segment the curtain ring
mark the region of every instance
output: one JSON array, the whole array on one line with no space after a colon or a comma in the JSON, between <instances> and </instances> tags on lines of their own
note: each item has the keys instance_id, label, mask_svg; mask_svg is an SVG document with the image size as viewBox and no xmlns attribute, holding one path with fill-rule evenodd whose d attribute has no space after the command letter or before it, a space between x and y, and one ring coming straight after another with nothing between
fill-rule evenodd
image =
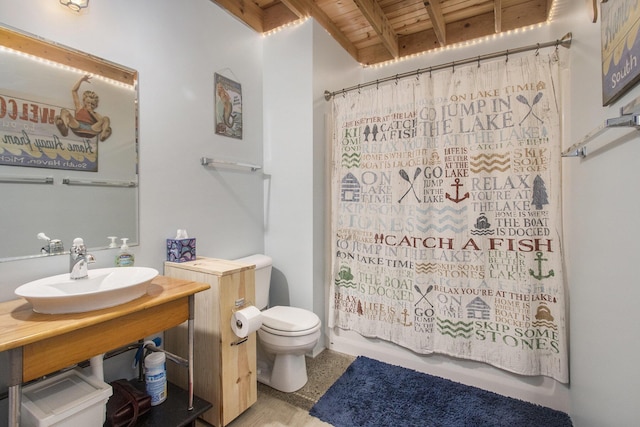
<instances>
[{"instance_id":1,"label":"curtain ring","mask_svg":"<svg viewBox=\"0 0 640 427\"><path fill-rule=\"evenodd\" d=\"M509 50L507 49L505 54L506 58L505 62L508 62L509 58Z\"/></svg>"},{"instance_id":2,"label":"curtain ring","mask_svg":"<svg viewBox=\"0 0 640 427\"><path fill-rule=\"evenodd\" d=\"M452 61L452 73L455 73L455 61Z\"/></svg>"},{"instance_id":3,"label":"curtain ring","mask_svg":"<svg viewBox=\"0 0 640 427\"><path fill-rule=\"evenodd\" d=\"M396 74L395 79L395 84L398 85L398 74Z\"/></svg>"},{"instance_id":4,"label":"curtain ring","mask_svg":"<svg viewBox=\"0 0 640 427\"><path fill-rule=\"evenodd\" d=\"M357 88L358 90L358 94L361 94L360 87L362 85L358 84Z\"/></svg>"},{"instance_id":5,"label":"curtain ring","mask_svg":"<svg viewBox=\"0 0 640 427\"><path fill-rule=\"evenodd\" d=\"M432 67L430 67L429 70L429 77L432 78Z\"/></svg>"},{"instance_id":6,"label":"curtain ring","mask_svg":"<svg viewBox=\"0 0 640 427\"><path fill-rule=\"evenodd\" d=\"M379 81L380 80L376 79L376 90L380 89L379 88Z\"/></svg>"},{"instance_id":7,"label":"curtain ring","mask_svg":"<svg viewBox=\"0 0 640 427\"><path fill-rule=\"evenodd\" d=\"M421 73L420 74L420 70L419 67L416 71L416 80L418 80L419 81Z\"/></svg>"},{"instance_id":8,"label":"curtain ring","mask_svg":"<svg viewBox=\"0 0 640 427\"><path fill-rule=\"evenodd\" d=\"M535 54L535 56L539 56L540 44L541 43L537 43L537 48Z\"/></svg>"},{"instance_id":9,"label":"curtain ring","mask_svg":"<svg viewBox=\"0 0 640 427\"><path fill-rule=\"evenodd\" d=\"M480 68L480 63L481 59L479 55L477 60L478 64L478 68Z\"/></svg>"}]
</instances>

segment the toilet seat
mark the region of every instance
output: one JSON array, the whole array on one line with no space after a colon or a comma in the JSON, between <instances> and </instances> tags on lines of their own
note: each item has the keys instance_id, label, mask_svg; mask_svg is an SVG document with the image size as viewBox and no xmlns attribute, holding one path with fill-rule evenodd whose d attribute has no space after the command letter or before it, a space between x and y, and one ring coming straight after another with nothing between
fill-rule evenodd
<instances>
[{"instance_id":1,"label":"toilet seat","mask_svg":"<svg viewBox=\"0 0 640 427\"><path fill-rule=\"evenodd\" d=\"M276 306L266 310L261 313L262 321L262 329L266 332L276 335L285 336L302 336L312 334L320 328L320 320L316 314L310 311L300 308L284 306Z\"/></svg>"}]
</instances>

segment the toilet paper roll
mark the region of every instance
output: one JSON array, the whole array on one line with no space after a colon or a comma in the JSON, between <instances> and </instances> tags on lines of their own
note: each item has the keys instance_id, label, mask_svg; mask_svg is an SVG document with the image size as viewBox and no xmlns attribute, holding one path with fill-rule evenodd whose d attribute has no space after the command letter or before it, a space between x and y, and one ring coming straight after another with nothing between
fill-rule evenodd
<instances>
[{"instance_id":1,"label":"toilet paper roll","mask_svg":"<svg viewBox=\"0 0 640 427\"><path fill-rule=\"evenodd\" d=\"M261 312L256 306L248 306L233 313L231 320L231 327L235 335L243 339L253 332L257 331L262 325Z\"/></svg>"}]
</instances>

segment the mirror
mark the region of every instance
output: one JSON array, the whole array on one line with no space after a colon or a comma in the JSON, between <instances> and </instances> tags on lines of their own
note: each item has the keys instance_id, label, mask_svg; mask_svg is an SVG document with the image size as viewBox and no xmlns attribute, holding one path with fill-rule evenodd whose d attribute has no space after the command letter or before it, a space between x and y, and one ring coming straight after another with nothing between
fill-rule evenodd
<instances>
[{"instance_id":1,"label":"mirror","mask_svg":"<svg viewBox=\"0 0 640 427\"><path fill-rule=\"evenodd\" d=\"M0 26L0 198L0 218L3 242L0 246L0 261L50 255L48 242L37 238L39 232L54 240L60 240L67 254L75 237L82 237L87 247L94 250L109 247L109 236L117 236L118 248L121 238L128 238L130 245L138 242L137 72L133 70L11 28Z\"/></svg>"}]
</instances>

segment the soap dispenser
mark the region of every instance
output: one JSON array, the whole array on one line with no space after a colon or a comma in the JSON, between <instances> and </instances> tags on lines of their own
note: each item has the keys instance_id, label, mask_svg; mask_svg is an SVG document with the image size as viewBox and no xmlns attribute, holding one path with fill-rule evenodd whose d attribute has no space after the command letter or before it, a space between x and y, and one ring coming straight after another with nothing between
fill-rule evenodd
<instances>
[{"instance_id":1,"label":"soap dispenser","mask_svg":"<svg viewBox=\"0 0 640 427\"><path fill-rule=\"evenodd\" d=\"M134 265L134 255L130 252L129 247L127 244L128 238L121 238L122 244L119 252L116 257L115 263L117 267L126 267Z\"/></svg>"}]
</instances>

